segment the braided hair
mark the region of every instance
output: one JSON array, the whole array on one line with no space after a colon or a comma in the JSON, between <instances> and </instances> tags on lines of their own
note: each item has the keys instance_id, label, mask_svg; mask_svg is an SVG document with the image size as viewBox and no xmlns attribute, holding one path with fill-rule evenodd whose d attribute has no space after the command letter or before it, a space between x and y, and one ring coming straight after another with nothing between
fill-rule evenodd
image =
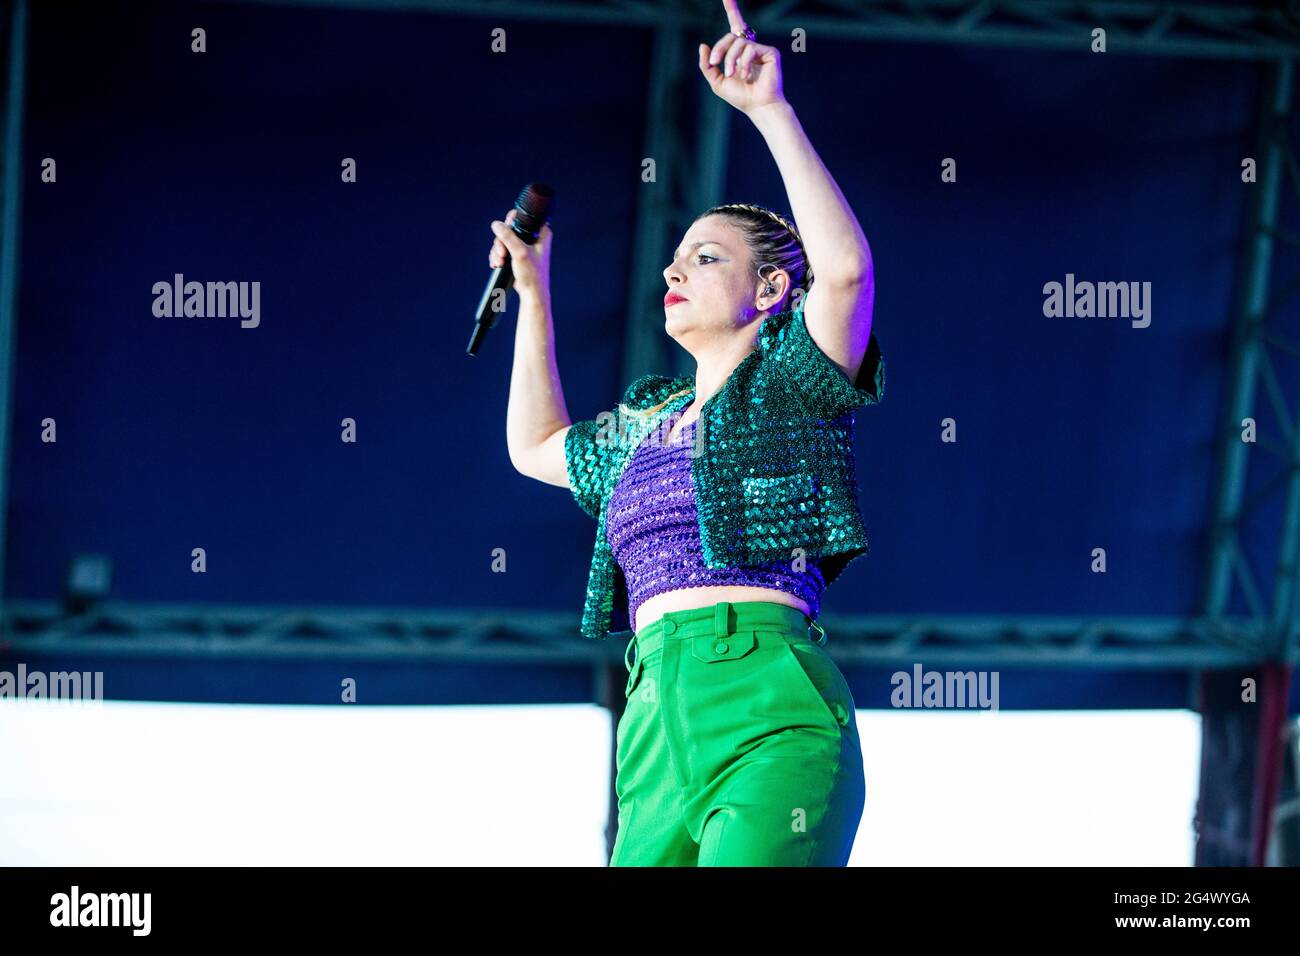
<instances>
[{"instance_id":1,"label":"braided hair","mask_svg":"<svg viewBox=\"0 0 1300 956\"><path fill-rule=\"evenodd\" d=\"M810 290L814 277L800 235L792 221L765 207L744 203L732 203L712 207L700 215L697 220L712 215L724 216L741 231L758 267L756 271L765 279L765 270L773 268L785 271L791 278L791 284L778 312L790 307L798 290L804 293ZM651 408L636 410L620 404L620 413L633 418L647 419L663 408L669 402L686 394L686 389L671 395Z\"/></svg>"},{"instance_id":2,"label":"braided hair","mask_svg":"<svg viewBox=\"0 0 1300 956\"><path fill-rule=\"evenodd\" d=\"M793 303L796 289L806 293L811 289L814 277L800 234L792 221L765 207L746 203L732 203L711 207L696 219L717 214L726 218L742 232L762 278L766 278L765 269L784 270L791 278L788 298L783 299L777 312L789 308Z\"/></svg>"}]
</instances>

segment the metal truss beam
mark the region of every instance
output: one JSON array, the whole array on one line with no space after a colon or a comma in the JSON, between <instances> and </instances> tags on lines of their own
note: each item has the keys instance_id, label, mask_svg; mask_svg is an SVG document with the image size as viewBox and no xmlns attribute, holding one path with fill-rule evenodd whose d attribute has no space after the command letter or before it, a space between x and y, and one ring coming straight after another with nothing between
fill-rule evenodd
<instances>
[{"instance_id":1,"label":"metal truss beam","mask_svg":"<svg viewBox=\"0 0 1300 956\"><path fill-rule=\"evenodd\" d=\"M0 165L0 615L3 611L5 569L4 565L8 507L9 437L12 415L12 375L19 273L21 190L19 171L21 160L21 136L24 107L25 62L27 26L27 0L15 0L0 7L0 49L7 48L7 69L5 73L3 143Z\"/></svg>"},{"instance_id":2,"label":"metal truss beam","mask_svg":"<svg viewBox=\"0 0 1300 956\"><path fill-rule=\"evenodd\" d=\"M1300 579L1300 389L1287 401L1273 361L1300 360L1300 342L1289 340L1275 323L1292 292L1294 282L1270 301L1269 284L1276 238L1292 235L1278 226L1284 173L1289 173L1296 201L1300 203L1300 166L1290 140L1294 70L1292 60L1282 60L1270 67L1261 118L1257 158L1258 181L1253 188L1229 362L1229 374L1219 431L1220 459L1201 611L1207 619L1218 619L1231 609L1233 593L1240 593L1261 637L1260 655L1290 661L1296 659L1297 595ZM1249 516L1278 493L1283 492L1283 520L1278 530L1271 602L1250 568L1242 538ZM1246 494L1248 464L1264 469L1276 459L1280 464L1248 500ZM1243 421L1249 417L1255 420L1259 439L1253 444L1242 440ZM1273 421L1282 437L1276 439L1265 427Z\"/></svg>"},{"instance_id":3,"label":"metal truss beam","mask_svg":"<svg viewBox=\"0 0 1300 956\"><path fill-rule=\"evenodd\" d=\"M621 662L630 631L601 642L578 638L573 615L565 613L497 610L402 610L150 605L109 602L80 615L67 615L56 602L11 602L5 623L5 656L41 655L306 659L483 661L496 663ZM820 619L832 639L828 649L839 663L853 665L967 664L1078 668L1225 668L1256 663L1260 639L1255 622L1186 620L1158 617L1008 617L875 615L853 616L826 614Z\"/></svg>"},{"instance_id":4,"label":"metal truss beam","mask_svg":"<svg viewBox=\"0 0 1300 956\"><path fill-rule=\"evenodd\" d=\"M1300 55L1300 24L1285 11L1264 3L1207 3L1188 0L903 0L751 0L745 4L746 18L766 43L799 27L811 37L1072 50L1087 54L1094 28L1106 29L1108 53L1162 55L1193 58L1265 59ZM529 0L230 0L265 4L395 11L492 18L693 29L713 26L717 11L716 0L565 0L541 3Z\"/></svg>"},{"instance_id":5,"label":"metal truss beam","mask_svg":"<svg viewBox=\"0 0 1300 956\"><path fill-rule=\"evenodd\" d=\"M825 3L771 3L750 20L755 29L773 35L801 26L811 35L833 33L838 37L906 42L955 43L1090 52L1092 30L1104 27L1108 54L1164 55L1191 58L1259 59L1296 56L1300 51L1300 26L1281 11L1245 4L1112 0L834 0L830 5L843 12L838 17L809 13Z\"/></svg>"},{"instance_id":6,"label":"metal truss beam","mask_svg":"<svg viewBox=\"0 0 1300 956\"><path fill-rule=\"evenodd\" d=\"M662 271L679 239L698 214L721 199L724 183L731 108L714 96L701 97L692 41L678 25L655 29L645 140L645 158L654 161L655 181L639 183L637 226L629 284L622 382L631 382L643 373L663 371L674 365L682 373L685 353L668 356L664 324ZM697 128L693 138L688 127L692 111L684 108L693 102Z\"/></svg>"}]
</instances>

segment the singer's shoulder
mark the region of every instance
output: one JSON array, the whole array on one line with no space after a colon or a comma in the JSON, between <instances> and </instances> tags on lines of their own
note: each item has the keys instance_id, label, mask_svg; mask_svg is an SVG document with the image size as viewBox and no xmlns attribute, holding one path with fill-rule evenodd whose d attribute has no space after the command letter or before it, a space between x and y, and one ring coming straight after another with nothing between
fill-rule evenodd
<instances>
[{"instance_id":1,"label":"singer's shoulder","mask_svg":"<svg viewBox=\"0 0 1300 956\"><path fill-rule=\"evenodd\" d=\"M692 376L671 377L659 374L652 373L641 376L633 381L624 392L621 403L628 408L639 410L651 408L663 402L673 395L694 387L694 380Z\"/></svg>"}]
</instances>

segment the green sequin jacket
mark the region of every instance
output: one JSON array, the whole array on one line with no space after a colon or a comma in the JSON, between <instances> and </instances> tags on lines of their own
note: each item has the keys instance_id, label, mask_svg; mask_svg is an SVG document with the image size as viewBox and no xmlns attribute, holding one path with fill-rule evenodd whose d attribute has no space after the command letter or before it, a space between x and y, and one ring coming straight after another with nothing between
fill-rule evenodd
<instances>
[{"instance_id":1,"label":"green sequin jacket","mask_svg":"<svg viewBox=\"0 0 1300 956\"><path fill-rule=\"evenodd\" d=\"M803 320L804 294L792 308L764 319L754 349L733 371L721 390L703 405L697 426L698 442L691 466L699 516L703 564L715 568L753 565L778 560L793 560L799 547L807 558L818 558L828 587L851 561L870 550L858 504L854 438L854 409L882 400L885 380L883 360L874 333L856 379L852 383L812 339ZM619 410L574 423L565 437L568 482L578 504L598 522L580 630L588 638L606 639L612 631L630 631L626 582L606 538L606 506L626 463L641 441L666 419L689 405L694 397L694 376L673 378L652 374L638 377L625 391Z\"/></svg>"}]
</instances>

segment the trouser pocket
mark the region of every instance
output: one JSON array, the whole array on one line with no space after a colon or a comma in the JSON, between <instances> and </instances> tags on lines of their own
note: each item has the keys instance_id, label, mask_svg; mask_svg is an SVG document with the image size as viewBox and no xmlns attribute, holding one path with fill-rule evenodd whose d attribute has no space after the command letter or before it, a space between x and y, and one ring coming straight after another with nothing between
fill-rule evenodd
<instances>
[{"instance_id":1,"label":"trouser pocket","mask_svg":"<svg viewBox=\"0 0 1300 956\"><path fill-rule=\"evenodd\" d=\"M638 685L644 668L644 663L639 653L636 660L632 665L625 688L625 698L630 697Z\"/></svg>"},{"instance_id":2,"label":"trouser pocket","mask_svg":"<svg viewBox=\"0 0 1300 956\"><path fill-rule=\"evenodd\" d=\"M822 647L812 642L799 640L794 642L784 641L781 657L785 661L791 684L811 706L817 708L839 728L847 727L853 721L856 707L849 686L836 664Z\"/></svg>"}]
</instances>

